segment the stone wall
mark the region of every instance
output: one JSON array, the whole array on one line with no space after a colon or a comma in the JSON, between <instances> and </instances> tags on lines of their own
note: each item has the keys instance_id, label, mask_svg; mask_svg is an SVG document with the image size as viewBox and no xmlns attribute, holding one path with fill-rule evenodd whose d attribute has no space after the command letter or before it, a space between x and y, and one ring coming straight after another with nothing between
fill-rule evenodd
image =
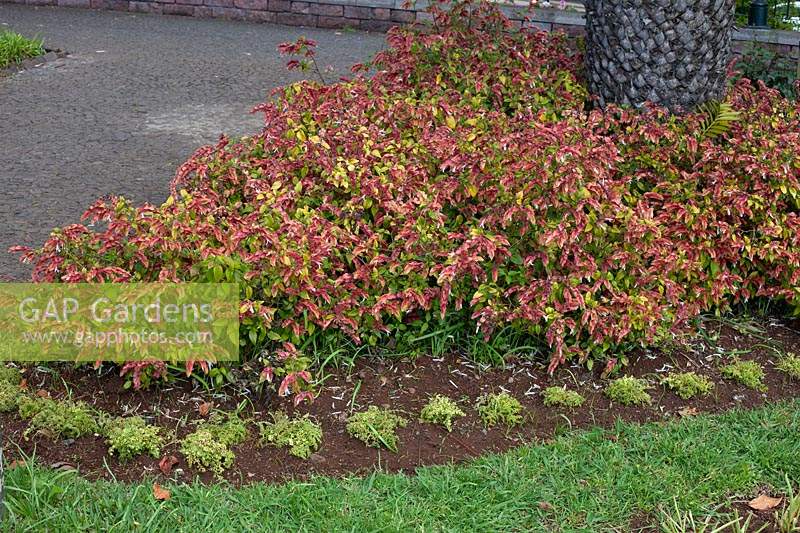
<instances>
[{"instance_id":1,"label":"stone wall","mask_svg":"<svg viewBox=\"0 0 800 533\"><path fill-rule=\"evenodd\" d=\"M15 3L31 5L87 8L174 15L222 18L289 25L328 28L347 28L383 32L396 25L428 20L430 16L424 12L428 3L424 0L419 0L409 7L404 0L327 0L321 1L289 0L0 0L0 3ZM519 26L529 26L548 31L559 30L574 34L582 34L585 21L582 12L552 9L536 9L529 20L525 20L527 12L522 4L518 6L505 4L500 7ZM800 53L800 32L741 28L735 32L734 39L738 44L754 40L772 45L781 51L797 57Z\"/></svg>"}]
</instances>

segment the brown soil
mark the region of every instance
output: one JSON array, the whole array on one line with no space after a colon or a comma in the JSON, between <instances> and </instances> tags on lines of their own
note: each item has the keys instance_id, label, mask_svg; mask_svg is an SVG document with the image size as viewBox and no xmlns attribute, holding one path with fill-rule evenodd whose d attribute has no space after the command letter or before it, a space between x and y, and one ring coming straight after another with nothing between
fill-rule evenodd
<instances>
[{"instance_id":1,"label":"brown soil","mask_svg":"<svg viewBox=\"0 0 800 533\"><path fill-rule=\"evenodd\" d=\"M612 403L603 395L604 382L597 367L591 372L577 365L560 369L553 378L547 376L542 362L511 361L504 370L481 370L477 365L451 357L440 359L420 357L413 361L362 360L350 371L329 375L313 405L297 409L308 412L322 424L324 435L322 447L308 462L289 455L285 449L258 446L257 427L251 423L251 438L234 449L237 461L224 477L235 485L261 481L276 481L318 474L338 476L376 471L412 471L419 466L463 461L485 453L502 451L525 443L546 441L569 429L612 425L618 418L636 422L657 421L700 413L713 413L737 407L751 408L772 401L800 396L800 383L773 369L777 353L768 344L784 352L800 351L800 323L761 323L762 333L744 333L727 326L709 324L705 333L718 339L708 343L696 340L684 347L658 352L643 351L632 357L625 373L648 377L654 383L652 407L626 407ZM243 400L249 400L244 415L258 421L268 421L270 410L294 411L288 400L265 401L246 393L223 395L206 393L186 382L140 391L123 390L123 379L108 371L101 375L91 369L64 367L58 373L44 369L27 369L26 376L30 390L46 390L54 397L80 399L114 415L139 415L176 432L178 438L165 447L162 454L180 459L172 474L173 479L188 481L197 477L209 483L214 476L188 468L180 452L177 440L193 430L200 403L213 401L214 409L232 410ZM123 464L107 454L107 446L101 436L54 442L42 437L22 438L27 424L14 413L0 415L8 461L19 455L14 442L27 454L34 452L43 465L73 466L90 479L115 477L119 481L163 478L156 459L145 457ZM373 404L399 410L410 420L407 427L398 431L401 443L398 453L366 447L346 433L345 421L348 414ZM485 429L471 405L481 394L505 389L521 400L529 415L523 427L510 431L498 428ZM684 400L657 383L659 377L675 369L705 374L716 382L715 392L707 398ZM766 372L767 394L754 391L722 378L717 367L733 355L760 361ZM432 394L444 394L460 403L468 415L457 421L452 434L440 427L418 422L418 412ZM586 404L575 410L544 407L540 393L544 387L564 384L585 396Z\"/></svg>"}]
</instances>

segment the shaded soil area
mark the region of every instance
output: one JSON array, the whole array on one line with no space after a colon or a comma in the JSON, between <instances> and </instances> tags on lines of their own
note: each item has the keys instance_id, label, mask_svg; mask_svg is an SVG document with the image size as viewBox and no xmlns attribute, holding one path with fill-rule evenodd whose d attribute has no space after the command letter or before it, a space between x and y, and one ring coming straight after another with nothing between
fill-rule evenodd
<instances>
[{"instance_id":1,"label":"shaded soil area","mask_svg":"<svg viewBox=\"0 0 800 533\"><path fill-rule=\"evenodd\" d=\"M486 369L462 359L420 357L414 360L361 360L352 368L327 374L313 405L296 408L299 413L307 412L321 423L324 434L322 446L307 462L289 455L285 448L260 447L256 422L270 420L271 410L295 411L288 400L262 397L246 392L209 393L186 380L142 391L124 390L124 382L111 367L97 372L89 367L27 368L25 374L29 390L54 397L80 399L114 415L140 415L175 434L161 455L179 458L171 476L176 481L188 481L197 477L206 482L215 481L212 475L189 468L179 450L179 440L195 429L201 403L212 402L213 410L233 410L244 401L243 415L251 420L249 440L235 448L236 462L224 477L233 484L303 478L313 474L340 476L367 473L375 470L411 472L419 466L463 461L490 452L499 452L525 443L544 442L565 431L592 426L611 427L618 418L636 422L659 421L702 413L713 413L737 407L749 408L785 398L800 397L800 382L774 369L779 354L800 351L800 323L772 321L757 324L708 322L701 337L657 351L643 351L632 356L627 367L611 374L612 378L624 373L647 378L652 384L653 405L646 407L628 407L612 403L602 392L607 382L598 367L591 371L578 365L562 368L549 378L542 361L510 360L505 369ZM164 478L158 467L159 459L144 456L124 464L107 454L107 445L101 436L53 441L41 436L23 437L27 424L14 413L0 414L0 419L7 441L4 445L9 462L19 455L17 445L27 454L35 453L41 463L59 468L77 468L87 479L114 478L121 481ZM366 447L345 431L347 415L373 404L399 410L409 421L408 426L398 431L400 446L398 453ZM482 393L508 391L520 400L527 411L525 424L510 431L500 427L485 429L473 405ZM669 371L692 371L709 376L717 384L713 393L705 398L684 400L658 383ZM457 421L452 432L418 421L419 411L433 394L443 394L459 402L467 416ZM763 366L768 393L757 392L722 377L718 367L736 357L756 360ZM552 385L565 385L586 397L585 405L576 409L547 408L543 403L540 391Z\"/></svg>"}]
</instances>

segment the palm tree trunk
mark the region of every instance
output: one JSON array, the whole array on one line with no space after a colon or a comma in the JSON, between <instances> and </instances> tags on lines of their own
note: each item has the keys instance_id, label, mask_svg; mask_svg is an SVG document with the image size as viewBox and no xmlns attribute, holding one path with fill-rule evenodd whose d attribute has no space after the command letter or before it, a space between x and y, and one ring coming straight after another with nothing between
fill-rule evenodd
<instances>
[{"instance_id":1,"label":"palm tree trunk","mask_svg":"<svg viewBox=\"0 0 800 533\"><path fill-rule=\"evenodd\" d=\"M689 110L708 100L721 98L724 94L727 67L731 57L731 39L734 16L734 0L586 0L587 36L586 64L590 91L597 96L601 106L612 103L639 107L647 100L662 105L673 111Z\"/></svg>"}]
</instances>

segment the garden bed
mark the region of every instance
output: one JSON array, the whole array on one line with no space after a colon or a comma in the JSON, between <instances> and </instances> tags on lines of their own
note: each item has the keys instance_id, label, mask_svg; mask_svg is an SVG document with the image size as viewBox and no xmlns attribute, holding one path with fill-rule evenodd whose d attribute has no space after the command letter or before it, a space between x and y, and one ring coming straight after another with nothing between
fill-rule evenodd
<instances>
[{"instance_id":1,"label":"garden bed","mask_svg":"<svg viewBox=\"0 0 800 533\"><path fill-rule=\"evenodd\" d=\"M209 392L182 381L138 391L125 390L122 377L89 368L29 369L24 373L29 393L81 400L111 415L139 415L183 438L194 429L193 422L202 418L197 409L206 402L213 404L210 413L233 410L244 401L241 416L249 421L250 438L234 448L235 462L223 477L235 485L264 481L273 482L319 474L338 476L369 473L374 470L411 472L419 466L463 461L490 452L498 452L530 442L546 441L568 430L595 426L612 427L618 419L636 422L658 421L704 413L715 413L738 407L749 408L777 400L800 397L800 382L774 369L779 354L797 352L800 341L797 322L706 321L702 336L678 348L633 354L628 367L612 373L610 380L624 374L647 378L651 385L652 404L644 407L625 406L609 401L604 392L609 380L601 378L601 367L591 372L576 365L559 370L552 379L547 376L543 362L512 360L505 369L485 369L458 357L420 357L415 360L357 360L354 367L327 374L320 396L308 408L304 404L295 411L288 399L266 398L230 386L219 393ZM153 478L165 480L158 467L161 457L175 456L178 460L169 477L177 481L189 481L197 477L206 482L214 482L214 475L189 468L174 438L163 447L159 458L140 456L125 464L109 454L104 438L99 436L53 440L42 436L22 437L28 424L12 412L0 415L7 441L4 450L10 463L20 456L16 444L27 454L35 453L40 463L58 468L77 468L83 477L134 481ZM307 460L292 457L285 448L261 447L255 423L270 421L269 413L280 410L293 414L308 412L323 428L322 447ZM399 453L367 447L346 432L346 417L371 405L390 407L409 419L407 427L399 429ZM525 420L519 428L485 427L473 407L479 395L506 390L523 404ZM669 372L681 370L708 376L716 385L708 397L685 400L658 383ZM420 410L435 393L454 399L467 415L454 422L453 431L418 421ZM718 367L736 358L758 361L764 369L766 392L755 391L722 377ZM541 390L561 384L585 397L585 403L575 409L544 407Z\"/></svg>"}]
</instances>

